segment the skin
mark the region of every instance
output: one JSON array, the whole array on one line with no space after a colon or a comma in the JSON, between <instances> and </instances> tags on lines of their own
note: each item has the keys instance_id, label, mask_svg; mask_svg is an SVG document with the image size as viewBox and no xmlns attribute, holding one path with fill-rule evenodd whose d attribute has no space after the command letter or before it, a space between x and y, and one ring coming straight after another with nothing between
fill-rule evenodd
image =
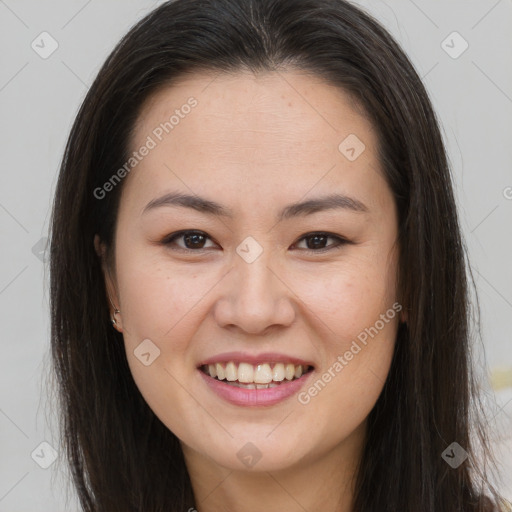
<instances>
[{"instance_id":1,"label":"skin","mask_svg":"<svg viewBox=\"0 0 512 512\"><path fill-rule=\"evenodd\" d=\"M314 76L292 70L263 74L191 75L155 93L143 107L133 135L132 150L139 148L155 128L193 96L199 103L124 179L116 233L115 269L104 266L108 294L121 313L116 314L117 329L123 332L127 358L137 386L156 415L180 439L199 511L291 511L316 510L347 512L351 510L355 469L364 445L367 417L377 400L389 371L399 321L406 319L401 312L388 322L307 405L293 396L274 406L242 407L225 402L206 386L196 367L204 359L231 350L286 353L313 362L316 382L349 348L360 333L373 325L397 300L397 214L393 196L384 179L376 154L377 140L373 126L347 94ZM369 211L327 210L276 222L277 212L290 203L323 196L337 191L363 202ZM233 209L233 219L221 219L183 207L162 207L140 214L147 203L169 191L197 194ZM190 254L179 250L188 246L182 237L169 246L160 243L168 234L187 229L205 232L204 246L189 244ZM367 147L355 161L349 161L337 148L349 134L355 134ZM250 264L237 254L236 247L249 235L263 247L263 253ZM147 367L133 354L138 345L148 337L160 350L160 355ZM326 238L321 246L332 250L321 252L303 236L311 232L329 232L353 242L336 248L336 239ZM250 441L262 455L254 466L246 467L236 453ZM99 255L104 248L96 236L95 243Z\"/></svg>"}]
</instances>

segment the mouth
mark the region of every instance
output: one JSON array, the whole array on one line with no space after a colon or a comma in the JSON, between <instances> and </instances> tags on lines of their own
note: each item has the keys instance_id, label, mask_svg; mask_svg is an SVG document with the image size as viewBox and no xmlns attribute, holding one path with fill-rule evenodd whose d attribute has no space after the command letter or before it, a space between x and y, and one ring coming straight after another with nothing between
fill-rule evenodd
<instances>
[{"instance_id":1,"label":"mouth","mask_svg":"<svg viewBox=\"0 0 512 512\"><path fill-rule=\"evenodd\" d=\"M291 363L275 362L269 362L254 364L243 362L238 362L231 361L224 363L206 364L199 366L199 370L208 376L214 379L230 386L247 389L266 389L278 387L299 379L305 375L311 373L315 368L311 365L304 365Z\"/></svg>"}]
</instances>

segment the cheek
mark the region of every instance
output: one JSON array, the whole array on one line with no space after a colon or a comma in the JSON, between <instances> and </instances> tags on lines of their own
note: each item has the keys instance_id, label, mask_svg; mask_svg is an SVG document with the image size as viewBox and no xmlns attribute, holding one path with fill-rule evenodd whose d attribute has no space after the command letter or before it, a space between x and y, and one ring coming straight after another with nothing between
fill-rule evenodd
<instances>
[{"instance_id":1,"label":"cheek","mask_svg":"<svg viewBox=\"0 0 512 512\"><path fill-rule=\"evenodd\" d=\"M360 425L372 410L382 390L388 375L394 351L400 307L394 300L394 296L386 294L386 279L381 277L381 282L339 274L337 278L330 281L324 296L318 291L318 302L311 302L312 316L318 319L313 326L325 358L317 376L298 398L309 417L317 418L324 428L324 439L332 439L337 436L346 437Z\"/></svg>"},{"instance_id":2,"label":"cheek","mask_svg":"<svg viewBox=\"0 0 512 512\"><path fill-rule=\"evenodd\" d=\"M329 337L337 334L342 341L348 337L357 336L361 330L374 324L381 314L386 312L396 300L395 277L396 269L392 261L390 265L385 259L368 251L368 255L364 258L360 253L342 261L339 265L327 267L325 271L317 270L313 273L303 272L295 276L290 275L289 279L293 281L293 289L311 312L324 322L326 330L325 335Z\"/></svg>"},{"instance_id":3,"label":"cheek","mask_svg":"<svg viewBox=\"0 0 512 512\"><path fill-rule=\"evenodd\" d=\"M331 408L332 413L336 416L345 414L348 409L354 412L353 421L362 420L368 414L378 397L387 377L393 354L401 306L396 301L395 279L396 261L383 258L375 251L369 251L367 257L347 258L339 268L324 274L316 273L314 277L309 275L295 285L296 294L301 297L306 297L304 313L313 323L312 328L316 335L325 356L319 376L320 380L304 400L322 395L316 403L320 406L323 401L341 406Z\"/></svg>"},{"instance_id":4,"label":"cheek","mask_svg":"<svg viewBox=\"0 0 512 512\"><path fill-rule=\"evenodd\" d=\"M180 331L181 335L176 340L183 339L183 327L190 323L187 319L194 309L200 308L201 301L220 278L210 272L203 273L181 268L171 268L160 260L146 258L127 258L119 265L118 276L120 291L122 298L123 325L127 334L134 334L163 341L167 337L172 336L172 331ZM180 347L174 346L175 350Z\"/></svg>"},{"instance_id":5,"label":"cheek","mask_svg":"<svg viewBox=\"0 0 512 512\"><path fill-rule=\"evenodd\" d=\"M118 262L117 273L122 303L123 335L128 363L134 380L145 400L158 417L176 433L186 435L186 428L178 418L187 417L187 407L190 407L190 396L184 383L188 382L195 368L190 358L190 342L194 337L201 319L201 301L214 284L216 279L210 274L204 274L172 268L161 261L134 253ZM152 345L147 345L152 363L146 366L136 355L143 353L139 348L145 339L151 340L159 350L157 358Z\"/></svg>"}]
</instances>

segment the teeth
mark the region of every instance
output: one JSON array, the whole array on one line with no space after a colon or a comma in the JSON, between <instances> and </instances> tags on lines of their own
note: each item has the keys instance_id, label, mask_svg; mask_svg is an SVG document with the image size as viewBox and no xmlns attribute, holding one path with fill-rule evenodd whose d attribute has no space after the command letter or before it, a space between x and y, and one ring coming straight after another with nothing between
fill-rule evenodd
<instances>
[{"instance_id":1,"label":"teeth","mask_svg":"<svg viewBox=\"0 0 512 512\"><path fill-rule=\"evenodd\" d=\"M254 374L254 382L261 384L269 384L272 380L272 371L269 364L261 364L257 365L256 370Z\"/></svg>"},{"instance_id":2,"label":"teeth","mask_svg":"<svg viewBox=\"0 0 512 512\"><path fill-rule=\"evenodd\" d=\"M225 380L225 373L224 368L221 364L217 363L215 366L216 372L216 376L218 379L219 380Z\"/></svg>"},{"instance_id":3,"label":"teeth","mask_svg":"<svg viewBox=\"0 0 512 512\"><path fill-rule=\"evenodd\" d=\"M234 362L228 362L226 366L225 372L225 376L228 381L234 381L238 379L238 375L237 368Z\"/></svg>"},{"instance_id":4,"label":"teeth","mask_svg":"<svg viewBox=\"0 0 512 512\"><path fill-rule=\"evenodd\" d=\"M285 367L285 377L287 380L291 380L294 378L295 374L295 366L292 364L287 364Z\"/></svg>"},{"instance_id":5,"label":"teeth","mask_svg":"<svg viewBox=\"0 0 512 512\"><path fill-rule=\"evenodd\" d=\"M284 380L285 376L285 369L284 364L280 363L276 363L273 369L273 375L272 379L273 381L277 381L279 382Z\"/></svg>"},{"instance_id":6,"label":"teeth","mask_svg":"<svg viewBox=\"0 0 512 512\"><path fill-rule=\"evenodd\" d=\"M242 383L250 383L254 382L253 378L254 374L254 369L252 365L247 363L240 363L238 369L238 381Z\"/></svg>"},{"instance_id":7,"label":"teeth","mask_svg":"<svg viewBox=\"0 0 512 512\"><path fill-rule=\"evenodd\" d=\"M308 371L309 366L279 363L263 363L255 365L243 362L238 364L230 360L227 364L221 363L203 365L202 370L209 375L220 380L224 380L233 385L250 389L264 389L268 387L273 387L285 380L290 381L299 378Z\"/></svg>"},{"instance_id":8,"label":"teeth","mask_svg":"<svg viewBox=\"0 0 512 512\"><path fill-rule=\"evenodd\" d=\"M238 387L246 389L266 389L276 387L280 384L278 384L273 382L266 384L257 384L251 383L245 384L237 382L225 382L228 384L235 387Z\"/></svg>"}]
</instances>

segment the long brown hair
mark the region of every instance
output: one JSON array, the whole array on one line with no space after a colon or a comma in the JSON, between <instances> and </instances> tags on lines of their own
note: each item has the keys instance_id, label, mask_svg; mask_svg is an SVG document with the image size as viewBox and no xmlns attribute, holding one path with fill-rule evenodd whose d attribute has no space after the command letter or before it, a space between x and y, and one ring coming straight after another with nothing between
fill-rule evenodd
<instances>
[{"instance_id":1,"label":"long brown hair","mask_svg":"<svg viewBox=\"0 0 512 512\"><path fill-rule=\"evenodd\" d=\"M466 252L461 235L444 144L428 95L412 64L388 32L367 13L343 0L178 0L164 3L131 28L104 63L81 106L69 136L58 179L52 215L50 249L51 353L57 385L62 428L62 442L84 512L182 512L196 506L178 438L154 415L136 387L127 363L122 336L112 328L101 265L92 243L98 233L112 262L115 226L122 182L100 200L93 194L127 161L129 138L143 103L157 90L185 73L207 70L223 72L299 69L314 73L357 98L378 132L380 161L399 211L399 288L409 321L398 330L393 362L384 389L369 416L368 436L357 477L354 512L448 512L496 510L500 495L488 483L487 469L493 461L478 398L478 388L470 358L471 338ZM454 441L468 453L468 460L453 469L440 455ZM475 445L484 447L477 456Z\"/></svg>"}]
</instances>

